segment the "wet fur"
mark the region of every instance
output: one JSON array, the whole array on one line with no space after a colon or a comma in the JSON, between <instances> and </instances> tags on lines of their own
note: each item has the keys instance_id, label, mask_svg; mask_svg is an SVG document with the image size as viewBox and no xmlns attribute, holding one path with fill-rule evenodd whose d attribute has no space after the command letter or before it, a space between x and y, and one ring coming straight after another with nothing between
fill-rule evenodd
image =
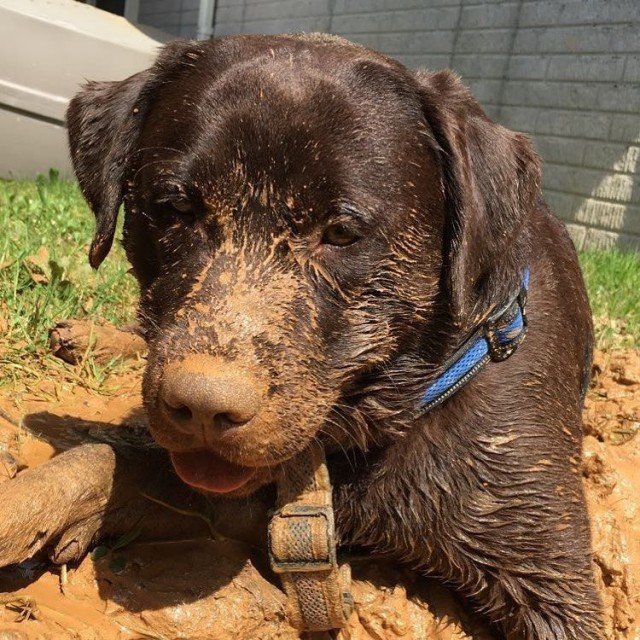
<instances>
[{"instance_id":1,"label":"wet fur","mask_svg":"<svg viewBox=\"0 0 640 640\"><path fill-rule=\"evenodd\" d=\"M377 53L335 37L313 36L237 36L206 43L175 42L165 47L154 67L122 82L89 84L72 102L68 114L72 159L83 191L98 219L90 257L95 267L105 258L113 239L118 205L126 203L124 245L141 288L140 315L151 350L143 390L154 438L171 450L203 446L196 435L177 434L163 419L157 397L164 367L190 354L207 353L223 366L238 367L263 390L263 409L243 435L227 441L221 453L233 461L263 468L256 484L269 482L273 467L295 454L312 438L323 438L330 451L338 530L343 543L391 553L419 569L441 577L479 607L506 639L589 640L601 638L600 606L593 579L588 522L580 478L582 390L592 337L589 308L573 247L565 231L540 199L540 164L526 137L493 124L453 73L413 72ZM527 265L531 270L528 337L514 356L502 364L492 364L448 402L420 419L413 413L421 393L476 323L513 293ZM358 227L362 240L340 250L322 248L318 240L328 222L345 218ZM195 220L186 220L153 201L183 189L197 205Z\"/></svg>"}]
</instances>

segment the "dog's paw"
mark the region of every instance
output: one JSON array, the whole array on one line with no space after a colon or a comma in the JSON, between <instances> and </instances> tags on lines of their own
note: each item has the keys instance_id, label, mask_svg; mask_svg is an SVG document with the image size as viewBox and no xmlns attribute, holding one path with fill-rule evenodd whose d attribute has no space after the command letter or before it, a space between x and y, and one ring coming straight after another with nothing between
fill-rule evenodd
<instances>
[{"instance_id":1,"label":"dog's paw","mask_svg":"<svg viewBox=\"0 0 640 640\"><path fill-rule=\"evenodd\" d=\"M98 362L107 362L115 358L134 359L145 353L147 348L144 340L139 334L136 327L125 327L121 329L110 325L100 325L92 322L80 320L68 320L57 323L49 332L49 346L53 355L71 364L76 364L80 362L90 353Z\"/></svg>"},{"instance_id":2,"label":"dog's paw","mask_svg":"<svg viewBox=\"0 0 640 640\"><path fill-rule=\"evenodd\" d=\"M41 466L18 473L16 477L0 484L0 567L21 562L46 550L56 562L67 562L81 557L100 529L111 498L116 459L114 451L108 445L93 444L75 447Z\"/></svg>"}]
</instances>

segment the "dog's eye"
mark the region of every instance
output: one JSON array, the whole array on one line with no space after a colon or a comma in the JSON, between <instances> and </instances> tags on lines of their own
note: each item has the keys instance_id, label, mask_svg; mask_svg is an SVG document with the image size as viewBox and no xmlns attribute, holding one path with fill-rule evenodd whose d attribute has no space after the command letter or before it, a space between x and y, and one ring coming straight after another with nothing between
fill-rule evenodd
<instances>
[{"instance_id":1,"label":"dog's eye","mask_svg":"<svg viewBox=\"0 0 640 640\"><path fill-rule=\"evenodd\" d=\"M192 221L195 217L195 208L193 202L187 197L175 195L177 196L164 197L155 201L155 205L159 220L163 220L167 221L179 219L185 221Z\"/></svg>"},{"instance_id":2,"label":"dog's eye","mask_svg":"<svg viewBox=\"0 0 640 640\"><path fill-rule=\"evenodd\" d=\"M178 198L170 200L166 203L178 213L183 214L189 214L193 213L193 207L192 203L189 199L185 198Z\"/></svg>"},{"instance_id":3,"label":"dog's eye","mask_svg":"<svg viewBox=\"0 0 640 640\"><path fill-rule=\"evenodd\" d=\"M358 240L359 236L353 231L343 224L337 223L329 226L325 229L322 238L322 243L340 247L344 247L352 244Z\"/></svg>"}]
</instances>

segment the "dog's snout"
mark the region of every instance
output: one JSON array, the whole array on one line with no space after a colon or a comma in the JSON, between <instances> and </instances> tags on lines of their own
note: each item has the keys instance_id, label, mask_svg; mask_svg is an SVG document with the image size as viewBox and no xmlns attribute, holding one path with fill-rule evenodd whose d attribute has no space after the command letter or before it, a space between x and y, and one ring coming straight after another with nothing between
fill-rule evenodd
<instances>
[{"instance_id":1,"label":"dog's snout","mask_svg":"<svg viewBox=\"0 0 640 640\"><path fill-rule=\"evenodd\" d=\"M181 431L194 433L206 440L218 438L227 429L247 424L258 412L262 401L259 390L252 376L238 368L221 365L218 361L204 357L194 357L166 367L160 391L160 401L165 414L173 426Z\"/></svg>"}]
</instances>

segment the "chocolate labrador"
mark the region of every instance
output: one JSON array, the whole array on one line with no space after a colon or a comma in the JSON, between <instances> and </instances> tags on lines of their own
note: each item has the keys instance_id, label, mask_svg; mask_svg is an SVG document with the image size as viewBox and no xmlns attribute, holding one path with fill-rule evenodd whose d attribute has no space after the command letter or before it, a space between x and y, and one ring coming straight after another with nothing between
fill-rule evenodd
<instances>
[{"instance_id":1,"label":"chocolate labrador","mask_svg":"<svg viewBox=\"0 0 640 640\"><path fill-rule=\"evenodd\" d=\"M540 198L540 164L528 138L492 122L453 72L412 71L390 58L337 37L318 35L231 36L204 43L176 41L164 47L153 67L120 82L89 83L70 103L68 121L73 164L82 190L98 220L89 260L97 268L111 249L120 203L125 204L124 245L141 290L140 316L150 351L142 390L154 440L168 451L178 477L202 492L238 497L250 494L273 480L274 470L316 438L326 445L332 477L337 528L341 543L387 553L450 584L490 619L501 638L531 640L592 640L602 638L600 604L593 577L588 518L581 483L581 407L589 372L592 335L589 307L574 248L564 228Z\"/></svg>"}]
</instances>

